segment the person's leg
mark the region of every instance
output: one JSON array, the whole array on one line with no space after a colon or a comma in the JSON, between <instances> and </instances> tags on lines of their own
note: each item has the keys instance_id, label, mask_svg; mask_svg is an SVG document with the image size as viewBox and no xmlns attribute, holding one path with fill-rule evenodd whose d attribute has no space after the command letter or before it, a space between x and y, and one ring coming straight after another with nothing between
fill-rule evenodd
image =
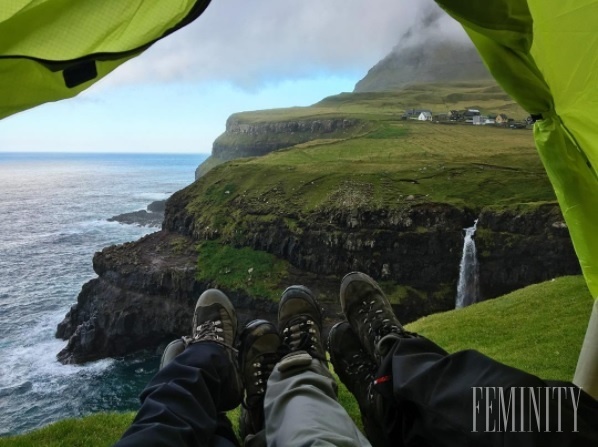
<instances>
[{"instance_id":1,"label":"person's leg","mask_svg":"<svg viewBox=\"0 0 598 447\"><path fill-rule=\"evenodd\" d=\"M279 305L279 329L283 337L283 343L291 352L277 364L268 381L265 398L266 435L268 446L366 446L371 445L359 431L345 410L337 400L337 385L327 367L325 351L321 341L321 313L319 305L311 291L301 286L292 286L284 292Z\"/></svg>"},{"instance_id":2,"label":"person's leg","mask_svg":"<svg viewBox=\"0 0 598 447\"><path fill-rule=\"evenodd\" d=\"M172 343L165 352L160 370L141 394L141 407L132 424L115 446L237 446L238 442L224 413L238 406L241 399L242 387L237 369L233 347L237 323L234 308L226 296L218 290L210 289L200 296L194 313L192 336L186 339L186 350L178 343Z\"/></svg>"},{"instance_id":3,"label":"person's leg","mask_svg":"<svg viewBox=\"0 0 598 447\"><path fill-rule=\"evenodd\" d=\"M474 391L490 389L497 393L503 392L507 400L512 390L518 391L517 398L522 394L524 404L529 406L531 390L544 393L552 384L519 370L502 364L475 351L462 351L450 355L431 341L403 329L378 285L365 274L353 273L346 276L341 285L341 305L353 329L379 369L376 375L376 390L395 406L396 418L387 422L387 435L395 444L399 439L406 445L585 445L598 445L598 434L593 426L598 419L597 402L569 383L578 399L577 420L577 432L573 431L574 410L571 399L564 405L558 399L543 399L546 404L542 407L543 429L547 423L553 427L551 432L527 429L487 431L483 429L486 422L483 406L487 402L474 403ZM520 401L502 401L513 412ZM499 400L490 411L494 411L493 421L497 421ZM529 420L532 410L526 406L525 420ZM562 422L560 434L556 418Z\"/></svg>"}]
</instances>

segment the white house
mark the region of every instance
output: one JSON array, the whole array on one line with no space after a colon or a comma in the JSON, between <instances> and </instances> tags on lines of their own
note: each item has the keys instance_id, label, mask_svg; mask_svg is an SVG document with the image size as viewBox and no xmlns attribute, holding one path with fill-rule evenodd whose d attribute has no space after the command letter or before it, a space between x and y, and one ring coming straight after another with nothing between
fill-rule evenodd
<instances>
[{"instance_id":1,"label":"white house","mask_svg":"<svg viewBox=\"0 0 598 447\"><path fill-rule=\"evenodd\" d=\"M472 117L473 126L474 125L483 125L486 118L486 117L480 115L476 115Z\"/></svg>"},{"instance_id":2,"label":"white house","mask_svg":"<svg viewBox=\"0 0 598 447\"><path fill-rule=\"evenodd\" d=\"M432 113L429 111L421 111L417 119L421 121L432 121Z\"/></svg>"}]
</instances>

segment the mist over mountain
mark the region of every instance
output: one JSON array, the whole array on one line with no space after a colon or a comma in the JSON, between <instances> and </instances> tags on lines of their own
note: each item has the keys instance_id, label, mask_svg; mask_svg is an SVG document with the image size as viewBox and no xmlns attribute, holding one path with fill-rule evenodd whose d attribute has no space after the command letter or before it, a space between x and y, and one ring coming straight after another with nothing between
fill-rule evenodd
<instances>
[{"instance_id":1,"label":"mist over mountain","mask_svg":"<svg viewBox=\"0 0 598 447\"><path fill-rule=\"evenodd\" d=\"M450 32L446 31L446 26L442 26L448 18L440 9L430 9L402 35L399 42L391 52L368 71L365 77L356 84L354 92L365 92L397 90L409 85L418 83L462 81L492 79L473 45L462 30L451 29Z\"/></svg>"}]
</instances>

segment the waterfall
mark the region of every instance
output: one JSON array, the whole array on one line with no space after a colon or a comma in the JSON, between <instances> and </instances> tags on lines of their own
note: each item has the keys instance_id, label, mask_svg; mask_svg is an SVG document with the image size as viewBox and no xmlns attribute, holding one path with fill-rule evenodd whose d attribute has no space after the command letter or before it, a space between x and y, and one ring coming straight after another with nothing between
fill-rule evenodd
<instances>
[{"instance_id":1,"label":"waterfall","mask_svg":"<svg viewBox=\"0 0 598 447\"><path fill-rule=\"evenodd\" d=\"M465 307L474 303L479 299L479 280L478 269L479 271L475 242L473 238L477 227L477 218L473 226L465 229L465 233L462 258L461 258L456 300L456 308L460 308Z\"/></svg>"}]
</instances>

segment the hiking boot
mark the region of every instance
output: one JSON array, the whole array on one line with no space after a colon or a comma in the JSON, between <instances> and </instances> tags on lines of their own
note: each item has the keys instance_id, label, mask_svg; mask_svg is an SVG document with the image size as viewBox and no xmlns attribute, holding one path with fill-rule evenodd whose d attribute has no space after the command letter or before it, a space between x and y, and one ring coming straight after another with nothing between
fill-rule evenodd
<instances>
[{"instance_id":1,"label":"hiking boot","mask_svg":"<svg viewBox=\"0 0 598 447\"><path fill-rule=\"evenodd\" d=\"M239 337L239 364L245 388L245 396L242 402L239 429L242 440L248 435L255 434L264 428L264 398L268 379L280 357L279 353L282 340L275 326L266 320L253 320L244 328Z\"/></svg>"},{"instance_id":2,"label":"hiking boot","mask_svg":"<svg viewBox=\"0 0 598 447\"><path fill-rule=\"evenodd\" d=\"M417 335L408 332L404 329L395 315L389 302L376 282L366 274L358 272L353 272L344 277L341 284L340 294L341 308L348 321L358 337L362 345L368 353L376 358L378 363L388 352L398 338L409 338Z\"/></svg>"},{"instance_id":3,"label":"hiking boot","mask_svg":"<svg viewBox=\"0 0 598 447\"><path fill-rule=\"evenodd\" d=\"M177 356L185 350L186 345L183 339L179 338L172 341L167 345L163 352L160 363L159 368L161 370Z\"/></svg>"},{"instance_id":4,"label":"hiking boot","mask_svg":"<svg viewBox=\"0 0 598 447\"><path fill-rule=\"evenodd\" d=\"M238 371L237 356L234 348L237 330L237 321L236 312L233 305L225 294L217 289L208 289L200 295L195 308L193 320L192 336L182 338L187 346L197 343L206 342L216 343L224 347L231 364L231 382L225 385L229 391L220 406L219 411L224 411L235 408L239 403L243 389L241 378Z\"/></svg>"},{"instance_id":5,"label":"hiking boot","mask_svg":"<svg viewBox=\"0 0 598 447\"><path fill-rule=\"evenodd\" d=\"M387 403L374 387L374 380L378 367L374 359L363 347L357 335L347 321L343 321L334 325L328 336L328 349L332 365L340 380L355 397L359 407L363 424L367 437L374 447L391 445L385 434L386 430L383 425L388 409Z\"/></svg>"},{"instance_id":6,"label":"hiking boot","mask_svg":"<svg viewBox=\"0 0 598 447\"><path fill-rule=\"evenodd\" d=\"M289 349L291 353L298 351L305 351L312 357L327 362L325 350L321 341L322 315L319 304L314 295L306 286L295 285L287 288L283 293L279 304L278 319L278 325L280 333L283 339L283 344Z\"/></svg>"}]
</instances>

